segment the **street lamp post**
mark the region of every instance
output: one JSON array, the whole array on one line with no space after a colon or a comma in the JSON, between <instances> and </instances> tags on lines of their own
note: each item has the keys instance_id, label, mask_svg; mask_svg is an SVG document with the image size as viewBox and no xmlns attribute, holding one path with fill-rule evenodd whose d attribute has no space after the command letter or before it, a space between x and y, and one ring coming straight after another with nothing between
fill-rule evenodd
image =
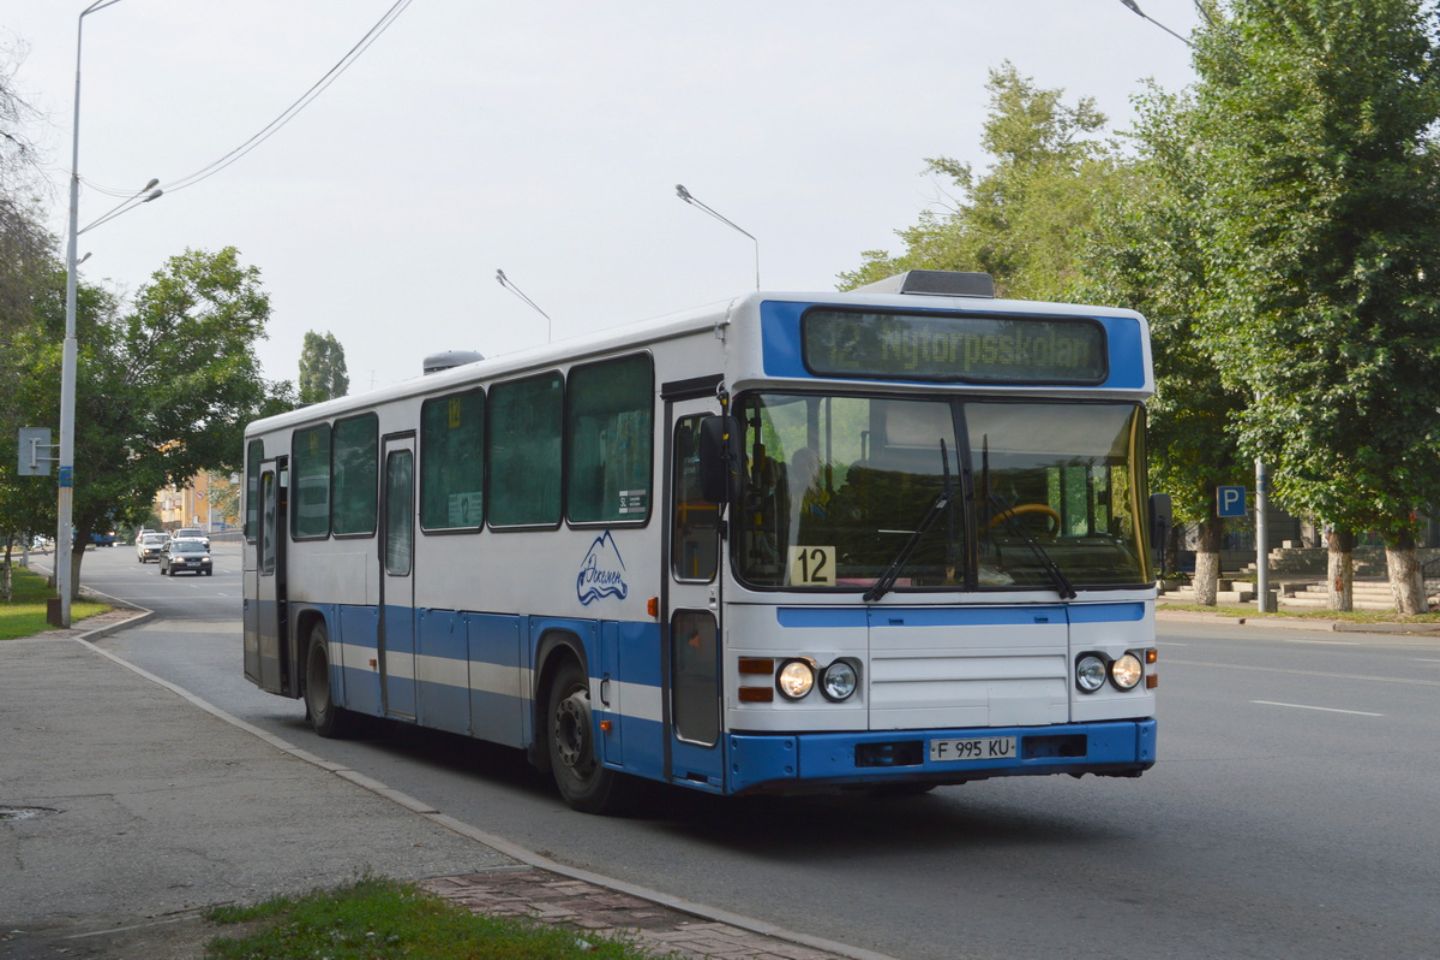
<instances>
[{"instance_id":1,"label":"street lamp post","mask_svg":"<svg viewBox=\"0 0 1440 960\"><path fill-rule=\"evenodd\" d=\"M756 237L693 196L684 185L676 184L676 195L685 202L699 209L752 240L755 250L755 276L756 290L760 289L760 258L758 241Z\"/></svg>"},{"instance_id":2,"label":"street lamp post","mask_svg":"<svg viewBox=\"0 0 1440 960\"><path fill-rule=\"evenodd\" d=\"M79 175L78 164L81 81L81 59L84 17L114 4L120 0L95 0L77 18L76 70L72 138L72 162L69 196L65 338L63 344L58 478L57 529L54 569L59 599L59 627L68 628L71 624L73 496L74 488L74 442L77 350L76 329L78 214Z\"/></svg>"}]
</instances>

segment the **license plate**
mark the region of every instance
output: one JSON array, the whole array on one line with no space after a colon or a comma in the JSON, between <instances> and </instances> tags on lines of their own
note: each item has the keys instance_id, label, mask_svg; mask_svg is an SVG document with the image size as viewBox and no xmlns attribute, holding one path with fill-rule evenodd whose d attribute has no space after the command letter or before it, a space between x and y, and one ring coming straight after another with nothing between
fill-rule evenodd
<instances>
[{"instance_id":1,"label":"license plate","mask_svg":"<svg viewBox=\"0 0 1440 960\"><path fill-rule=\"evenodd\" d=\"M929 741L929 759L933 762L1003 760L1015 758L1017 754L1016 745L1016 737L1004 737L964 739L933 739Z\"/></svg>"}]
</instances>

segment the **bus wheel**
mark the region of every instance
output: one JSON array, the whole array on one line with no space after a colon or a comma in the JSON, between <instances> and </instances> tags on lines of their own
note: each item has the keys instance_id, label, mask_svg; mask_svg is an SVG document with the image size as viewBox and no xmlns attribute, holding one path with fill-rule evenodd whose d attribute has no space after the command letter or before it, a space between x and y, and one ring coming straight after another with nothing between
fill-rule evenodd
<instances>
[{"instance_id":1,"label":"bus wheel","mask_svg":"<svg viewBox=\"0 0 1440 960\"><path fill-rule=\"evenodd\" d=\"M632 778L603 767L598 759L595 742L595 727L590 708L588 681L577 662L568 659L556 673L550 686L547 704L547 738L552 774L562 797L569 806L581 812L606 814L621 812L633 803L636 784Z\"/></svg>"},{"instance_id":2,"label":"bus wheel","mask_svg":"<svg viewBox=\"0 0 1440 960\"><path fill-rule=\"evenodd\" d=\"M336 738L344 736L350 727L351 715L333 702L330 681L328 655L328 634L323 622L319 622L312 628L306 661L305 682L305 701L307 718L315 732L323 737Z\"/></svg>"}]
</instances>

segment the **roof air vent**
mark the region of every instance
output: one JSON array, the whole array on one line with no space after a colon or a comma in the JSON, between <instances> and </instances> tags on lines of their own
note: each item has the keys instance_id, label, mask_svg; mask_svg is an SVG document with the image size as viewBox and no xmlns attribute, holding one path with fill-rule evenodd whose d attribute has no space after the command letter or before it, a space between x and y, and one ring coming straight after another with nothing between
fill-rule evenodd
<instances>
[{"instance_id":1,"label":"roof air vent","mask_svg":"<svg viewBox=\"0 0 1440 960\"><path fill-rule=\"evenodd\" d=\"M854 289L852 292L889 293L961 297L994 298L995 294L993 278L988 273L927 270L911 270Z\"/></svg>"},{"instance_id":2,"label":"roof air vent","mask_svg":"<svg viewBox=\"0 0 1440 960\"><path fill-rule=\"evenodd\" d=\"M480 353L472 351L447 351L426 356L423 361L423 374L428 375L444 371L459 366L483 360L484 356Z\"/></svg>"}]
</instances>

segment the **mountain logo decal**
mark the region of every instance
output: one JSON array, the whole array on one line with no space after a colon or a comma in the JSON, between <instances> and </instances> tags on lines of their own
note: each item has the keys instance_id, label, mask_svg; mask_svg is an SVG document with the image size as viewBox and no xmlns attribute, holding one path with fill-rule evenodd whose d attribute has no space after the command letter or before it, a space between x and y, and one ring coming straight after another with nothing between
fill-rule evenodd
<instances>
[{"instance_id":1,"label":"mountain logo decal","mask_svg":"<svg viewBox=\"0 0 1440 960\"><path fill-rule=\"evenodd\" d=\"M625 564L608 530L594 540L581 564L577 580L577 597L584 606L604 598L611 597L622 600L628 595L628 586L625 581Z\"/></svg>"}]
</instances>

